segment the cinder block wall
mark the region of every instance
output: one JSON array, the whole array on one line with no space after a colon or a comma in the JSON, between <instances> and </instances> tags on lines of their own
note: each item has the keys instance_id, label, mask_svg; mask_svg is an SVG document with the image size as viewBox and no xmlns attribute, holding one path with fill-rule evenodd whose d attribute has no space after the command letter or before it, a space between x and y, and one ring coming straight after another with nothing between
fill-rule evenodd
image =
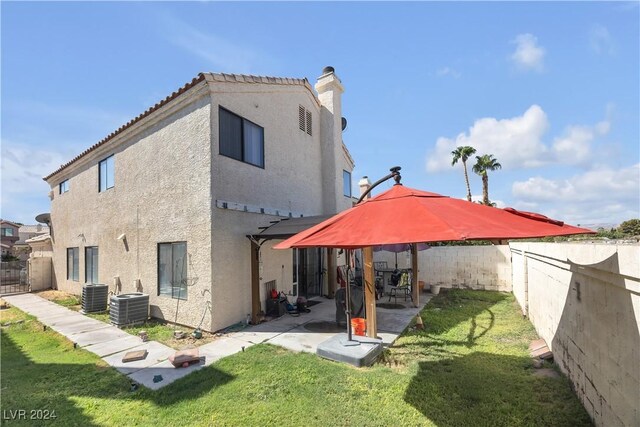
<instances>
[{"instance_id":1,"label":"cinder block wall","mask_svg":"<svg viewBox=\"0 0 640 427\"><path fill-rule=\"evenodd\" d=\"M419 280L431 285L435 284L451 288L465 288L511 292L511 255L508 245L488 246L456 246L434 247L419 252ZM384 251L374 253L374 261L386 261L391 269L395 266L395 254ZM410 267L411 260L406 253L398 253L398 269Z\"/></svg>"},{"instance_id":2,"label":"cinder block wall","mask_svg":"<svg viewBox=\"0 0 640 427\"><path fill-rule=\"evenodd\" d=\"M513 293L541 337L545 339L553 351L555 361L572 382L578 396L596 424L600 426L640 426L640 245L512 243L510 247L513 255Z\"/></svg>"}]
</instances>

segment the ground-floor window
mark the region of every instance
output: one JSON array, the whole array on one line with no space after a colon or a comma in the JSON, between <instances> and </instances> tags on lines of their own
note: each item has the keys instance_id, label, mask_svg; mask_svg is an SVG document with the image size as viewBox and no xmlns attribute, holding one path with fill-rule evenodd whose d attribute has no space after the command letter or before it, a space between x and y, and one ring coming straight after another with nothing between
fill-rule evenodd
<instances>
[{"instance_id":1,"label":"ground-floor window","mask_svg":"<svg viewBox=\"0 0 640 427\"><path fill-rule=\"evenodd\" d=\"M171 243L162 243L158 244L158 294L172 297L173 298L187 300L187 242L173 242Z\"/></svg>"},{"instance_id":2,"label":"ground-floor window","mask_svg":"<svg viewBox=\"0 0 640 427\"><path fill-rule=\"evenodd\" d=\"M79 281L79 248L75 247L76 248L67 248L67 280Z\"/></svg>"},{"instance_id":3,"label":"ground-floor window","mask_svg":"<svg viewBox=\"0 0 640 427\"><path fill-rule=\"evenodd\" d=\"M85 247L85 283L98 283L98 247Z\"/></svg>"}]
</instances>

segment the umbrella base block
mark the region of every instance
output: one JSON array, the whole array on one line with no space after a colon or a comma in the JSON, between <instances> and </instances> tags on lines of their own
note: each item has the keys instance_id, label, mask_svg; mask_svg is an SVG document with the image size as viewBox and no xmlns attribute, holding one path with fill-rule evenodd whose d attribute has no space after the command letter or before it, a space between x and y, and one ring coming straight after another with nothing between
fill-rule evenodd
<instances>
[{"instance_id":1,"label":"umbrella base block","mask_svg":"<svg viewBox=\"0 0 640 427\"><path fill-rule=\"evenodd\" d=\"M316 352L320 357L331 360L350 364L357 367L371 366L381 354L383 349L382 340L372 338L357 336L353 336L352 341L358 342L358 345L344 345L343 342L350 343L346 333L342 333L334 336L323 342L318 345Z\"/></svg>"},{"instance_id":2,"label":"umbrella base block","mask_svg":"<svg viewBox=\"0 0 640 427\"><path fill-rule=\"evenodd\" d=\"M345 339L340 341L340 344L344 346L357 346L361 344L360 342L356 340L351 340Z\"/></svg>"}]
</instances>

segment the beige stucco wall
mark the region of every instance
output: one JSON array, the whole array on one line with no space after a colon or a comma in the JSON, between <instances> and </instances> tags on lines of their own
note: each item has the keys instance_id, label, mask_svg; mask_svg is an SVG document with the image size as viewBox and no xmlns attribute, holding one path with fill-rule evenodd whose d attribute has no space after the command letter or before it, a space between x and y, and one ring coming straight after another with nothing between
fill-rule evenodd
<instances>
[{"instance_id":1,"label":"beige stucco wall","mask_svg":"<svg viewBox=\"0 0 640 427\"><path fill-rule=\"evenodd\" d=\"M52 270L53 272L52 258L38 257L40 258L30 258L28 261L28 270L30 290L33 291L37 291L52 288Z\"/></svg>"},{"instance_id":2,"label":"beige stucco wall","mask_svg":"<svg viewBox=\"0 0 640 427\"><path fill-rule=\"evenodd\" d=\"M598 426L640 426L640 283L640 245L513 243L510 246L513 253L513 292L539 334L548 343L554 354L554 359L573 384L577 394Z\"/></svg>"},{"instance_id":3,"label":"beige stucco wall","mask_svg":"<svg viewBox=\"0 0 640 427\"><path fill-rule=\"evenodd\" d=\"M244 85L218 82L210 85L211 94L212 174L213 229L212 241L213 284L212 288L214 313L213 329L218 329L246 319L246 315L251 312L250 242L245 235L257 233L262 226L267 226L279 217L216 207L216 200L311 215L324 213L323 198L322 130L319 104L306 87L300 86L264 85ZM225 108L259 125L264 127L265 157L264 169L219 155L218 105ZM262 248L262 268L260 286L262 304L266 299L264 283L275 279L279 290L290 291L292 286L292 250L278 251L270 249L276 242L266 242ZM298 108L300 104L313 113L313 127L312 136L300 130L298 124ZM341 193L332 195L340 209L349 206L351 201ZM352 167L341 153L340 180L343 168L351 171ZM338 186L342 190L342 180Z\"/></svg>"},{"instance_id":4,"label":"beige stucco wall","mask_svg":"<svg viewBox=\"0 0 640 427\"><path fill-rule=\"evenodd\" d=\"M27 243L30 248L30 253L28 261L28 278L31 291L35 291L52 288L56 287L52 261L53 255L53 246L50 239L45 239Z\"/></svg>"},{"instance_id":5,"label":"beige stucco wall","mask_svg":"<svg viewBox=\"0 0 640 427\"><path fill-rule=\"evenodd\" d=\"M54 242L54 267L59 289L80 295L85 276L84 267L85 258L84 249L89 246L99 246L99 281L109 285L111 291L123 293L135 291L134 280L139 279L142 291L150 295L151 314L178 323L198 326L206 305L207 293L211 288L210 129L210 99L206 94L206 87L203 83L164 108L144 119L58 174L50 182L54 195L51 206ZM192 279L187 301L180 301L164 296L158 296L157 261L157 243L186 241L189 258L188 277ZM98 193L98 162L115 153L115 187ZM80 282L66 280L66 251L67 247L80 247ZM66 178L70 179L68 192L60 195L56 186ZM210 330L211 318L207 313L203 327ZM122 234L126 234L126 242L116 239ZM118 277L121 288L115 285L114 277Z\"/></svg>"},{"instance_id":6,"label":"beige stucco wall","mask_svg":"<svg viewBox=\"0 0 640 427\"><path fill-rule=\"evenodd\" d=\"M419 251L418 259L419 263L419 279L430 285L434 284L446 287L506 291L511 291L511 257L508 245L487 245L485 246L454 246L432 247L423 251ZM389 268L395 268L395 254L384 251L374 252L374 261L386 261ZM411 268L411 260L409 252L398 253L398 268Z\"/></svg>"}]
</instances>

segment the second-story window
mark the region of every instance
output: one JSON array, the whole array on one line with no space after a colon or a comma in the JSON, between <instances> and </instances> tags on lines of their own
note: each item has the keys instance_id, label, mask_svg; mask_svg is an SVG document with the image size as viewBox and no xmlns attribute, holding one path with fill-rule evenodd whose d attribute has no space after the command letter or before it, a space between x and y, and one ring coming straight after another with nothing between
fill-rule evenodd
<instances>
[{"instance_id":1,"label":"second-story window","mask_svg":"<svg viewBox=\"0 0 640 427\"><path fill-rule=\"evenodd\" d=\"M99 191L102 192L113 187L114 187L114 156L112 155L99 162Z\"/></svg>"},{"instance_id":2,"label":"second-story window","mask_svg":"<svg viewBox=\"0 0 640 427\"><path fill-rule=\"evenodd\" d=\"M13 237L14 235L14 231L12 228L6 227L2 227L1 230L1 236L9 237Z\"/></svg>"},{"instance_id":3,"label":"second-story window","mask_svg":"<svg viewBox=\"0 0 640 427\"><path fill-rule=\"evenodd\" d=\"M59 193L62 194L69 191L69 182L67 179L59 184Z\"/></svg>"},{"instance_id":4,"label":"second-story window","mask_svg":"<svg viewBox=\"0 0 640 427\"><path fill-rule=\"evenodd\" d=\"M345 170L343 170L343 192L344 196L349 197L353 196L352 195L351 184L351 173Z\"/></svg>"},{"instance_id":5,"label":"second-story window","mask_svg":"<svg viewBox=\"0 0 640 427\"><path fill-rule=\"evenodd\" d=\"M264 168L264 129L248 120L241 117L221 107L219 108L219 138L220 154L247 163Z\"/></svg>"}]
</instances>

